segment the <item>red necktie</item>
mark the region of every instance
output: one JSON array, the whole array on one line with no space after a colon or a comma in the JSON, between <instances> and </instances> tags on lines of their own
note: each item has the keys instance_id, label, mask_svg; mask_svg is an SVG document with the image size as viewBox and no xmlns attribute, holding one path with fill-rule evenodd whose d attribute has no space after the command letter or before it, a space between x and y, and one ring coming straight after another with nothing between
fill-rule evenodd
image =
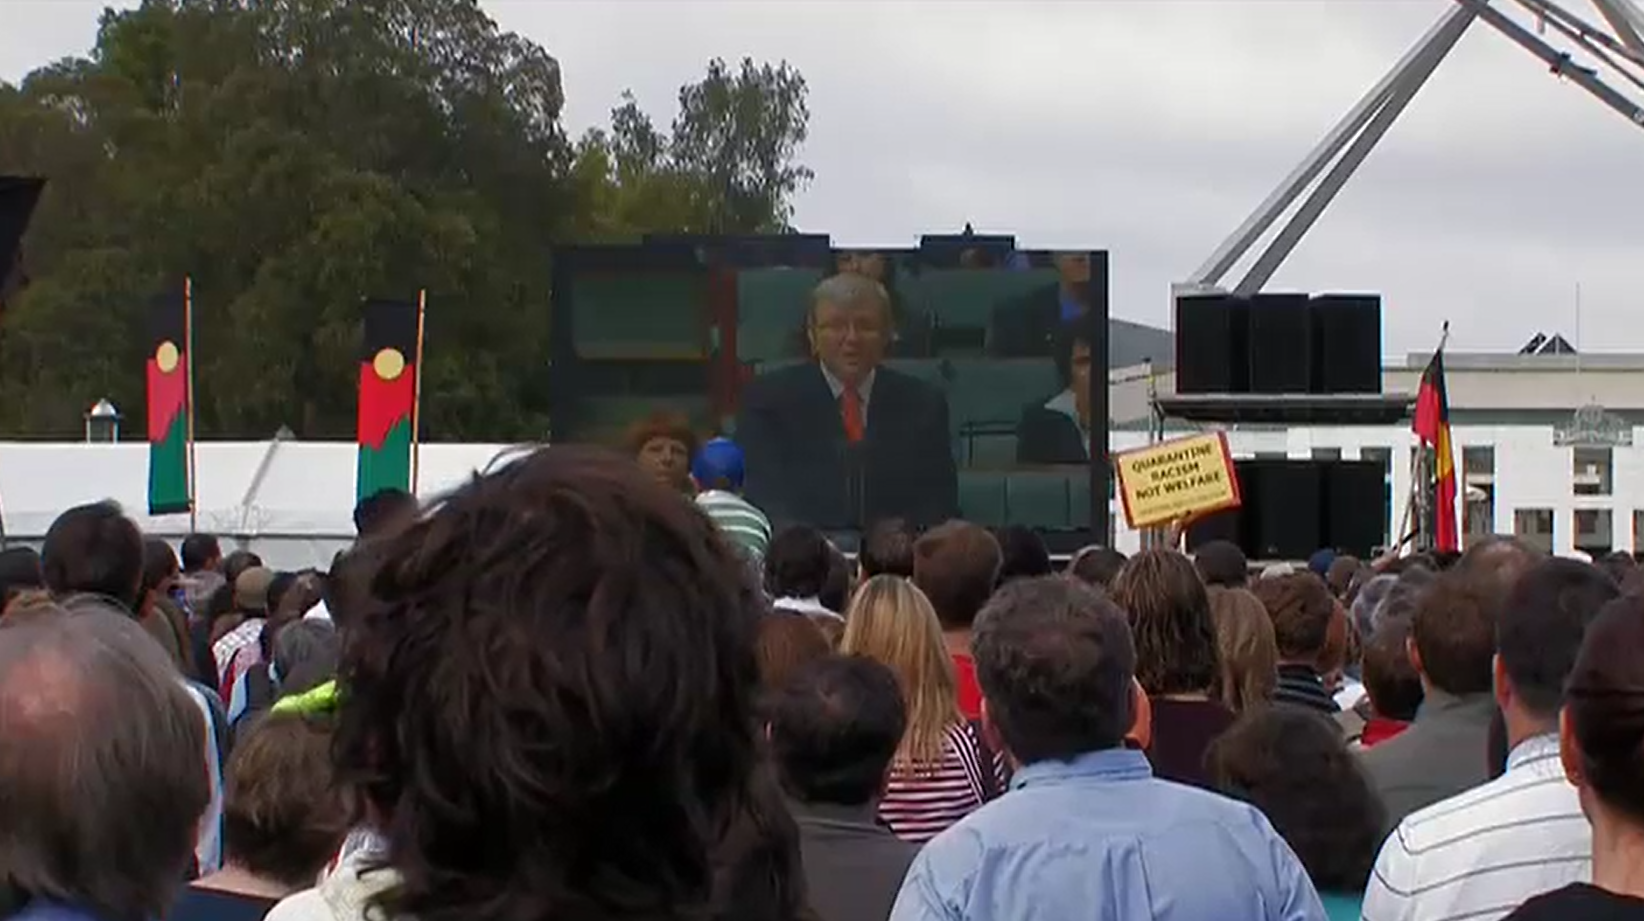
<instances>
[{"instance_id":1,"label":"red necktie","mask_svg":"<svg viewBox=\"0 0 1644 921\"><path fill-rule=\"evenodd\" d=\"M865 436L865 427L862 397L857 389L847 386L841 396L841 417L846 438L849 443L859 443Z\"/></svg>"}]
</instances>

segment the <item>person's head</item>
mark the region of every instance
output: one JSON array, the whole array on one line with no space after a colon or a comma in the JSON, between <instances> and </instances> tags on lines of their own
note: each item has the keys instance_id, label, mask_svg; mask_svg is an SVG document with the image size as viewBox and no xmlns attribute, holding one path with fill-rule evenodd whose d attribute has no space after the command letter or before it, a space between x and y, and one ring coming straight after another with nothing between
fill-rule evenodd
<instances>
[{"instance_id":1,"label":"person's head","mask_svg":"<svg viewBox=\"0 0 1644 921\"><path fill-rule=\"evenodd\" d=\"M206 738L199 709L177 678L171 661L140 625L106 600L99 609L70 615L61 612L6 622L0 629L0 726L4 726L5 744L0 747L0 804L4 804L4 821L0 821L0 866L5 868L0 901L44 900L81 906L101 917L128 919L164 917L192 857L198 823L209 802L209 784L200 759Z\"/></svg>"},{"instance_id":2,"label":"person's head","mask_svg":"<svg viewBox=\"0 0 1644 921\"><path fill-rule=\"evenodd\" d=\"M1209 604L1215 628L1220 669L1217 685L1218 696L1222 703L1236 713L1271 701L1277 684L1277 649L1272 622L1262 602L1247 590L1217 586L1208 589Z\"/></svg>"},{"instance_id":3,"label":"person's head","mask_svg":"<svg viewBox=\"0 0 1644 921\"><path fill-rule=\"evenodd\" d=\"M1356 894L1364 892L1382 837L1385 811L1350 750L1343 744L1338 726L1326 717L1303 708L1278 706L1248 711L1213 743L1205 757L1213 785L1224 794L1247 802L1259 809L1298 857L1316 889L1323 893Z\"/></svg>"},{"instance_id":4,"label":"person's head","mask_svg":"<svg viewBox=\"0 0 1644 921\"><path fill-rule=\"evenodd\" d=\"M859 807L872 803L881 795L888 772L905 733L908 718L896 676L887 666L865 656L831 656L811 662L792 676L774 696L768 711L768 732L771 751L787 793L801 802Z\"/></svg>"},{"instance_id":5,"label":"person's head","mask_svg":"<svg viewBox=\"0 0 1644 921\"><path fill-rule=\"evenodd\" d=\"M1353 627L1359 636L1367 638L1374 634L1378 625L1376 616L1378 607L1388 595L1399 580L1397 576L1389 574L1378 574L1366 581L1359 589L1351 601L1349 611Z\"/></svg>"},{"instance_id":6,"label":"person's head","mask_svg":"<svg viewBox=\"0 0 1644 921\"><path fill-rule=\"evenodd\" d=\"M968 630L978 613L994 592L1002 564L1002 552L996 539L987 529L968 522L953 520L933 528L919 538L914 545L914 582L929 599L944 629L954 631Z\"/></svg>"},{"instance_id":7,"label":"person's head","mask_svg":"<svg viewBox=\"0 0 1644 921\"><path fill-rule=\"evenodd\" d=\"M554 916L583 913L589 905L622 904L631 914L694 913L713 899L724 829L740 826L761 800L755 638L765 605L746 576L745 563L694 506L644 472L597 449L550 446L514 457L452 491L405 528L385 538L371 590L349 625L341 667L334 758L340 782L357 790L384 836L401 883L374 901L384 916L435 918ZM761 883L792 912L802 899L792 821L778 812L760 811L754 857L771 854ZM452 841L507 842L479 856Z\"/></svg>"},{"instance_id":8,"label":"person's head","mask_svg":"<svg viewBox=\"0 0 1644 921\"><path fill-rule=\"evenodd\" d=\"M1067 575L1095 588L1108 590L1128 560L1124 553L1109 547L1091 545L1080 549L1070 561L1066 570Z\"/></svg>"},{"instance_id":9,"label":"person's head","mask_svg":"<svg viewBox=\"0 0 1644 921\"><path fill-rule=\"evenodd\" d=\"M879 520L869 527L863 537L858 555L860 577L865 580L877 575L886 574L912 578L914 567L914 549L915 535L907 520L902 518L892 518Z\"/></svg>"},{"instance_id":10,"label":"person's head","mask_svg":"<svg viewBox=\"0 0 1644 921\"><path fill-rule=\"evenodd\" d=\"M774 598L818 598L828 586L834 549L822 531L807 525L791 525L778 531L769 545L764 560L764 582L766 591Z\"/></svg>"},{"instance_id":11,"label":"person's head","mask_svg":"<svg viewBox=\"0 0 1644 921\"><path fill-rule=\"evenodd\" d=\"M817 596L817 601L823 608L836 613L843 612L849 603L853 587L853 569L847 557L830 541L828 545L828 572L821 591Z\"/></svg>"},{"instance_id":12,"label":"person's head","mask_svg":"<svg viewBox=\"0 0 1644 921\"><path fill-rule=\"evenodd\" d=\"M1567 559L1549 558L1522 574L1502 605L1496 624L1495 692L1508 728L1509 744L1516 744L1529 736L1553 731L1564 700L1564 687L1578 654L1587 628L1604 606L1620 594L1616 582L1595 566Z\"/></svg>"},{"instance_id":13,"label":"person's head","mask_svg":"<svg viewBox=\"0 0 1644 921\"><path fill-rule=\"evenodd\" d=\"M854 272L844 272L825 279L813 290L807 321L807 341L812 354L829 373L848 386L858 386L879 366L893 337L890 300L885 288L876 280Z\"/></svg>"},{"instance_id":14,"label":"person's head","mask_svg":"<svg viewBox=\"0 0 1644 921\"><path fill-rule=\"evenodd\" d=\"M344 630L355 620L355 614L369 601L370 583L377 569L377 562L381 556L379 548L369 545L355 547L336 555L325 579L323 600L333 622L339 630Z\"/></svg>"},{"instance_id":15,"label":"person's head","mask_svg":"<svg viewBox=\"0 0 1644 921\"><path fill-rule=\"evenodd\" d=\"M625 449L652 478L671 489L678 491L689 491L691 484L690 466L697 450L698 439L687 417L675 412L658 412L634 422L627 431L624 441Z\"/></svg>"},{"instance_id":16,"label":"person's head","mask_svg":"<svg viewBox=\"0 0 1644 921\"><path fill-rule=\"evenodd\" d=\"M695 454L691 469L692 478L699 489L741 493L745 479L745 461L742 449L731 438L717 437L705 442Z\"/></svg>"},{"instance_id":17,"label":"person's head","mask_svg":"<svg viewBox=\"0 0 1644 921\"><path fill-rule=\"evenodd\" d=\"M390 487L381 489L359 501L353 512L353 519L358 537L364 539L375 538L392 532L415 518L418 510L417 499L405 490Z\"/></svg>"},{"instance_id":18,"label":"person's head","mask_svg":"<svg viewBox=\"0 0 1644 921\"><path fill-rule=\"evenodd\" d=\"M1644 827L1644 787L1638 780L1644 773L1644 658L1638 654L1644 647L1644 596L1630 596L1611 601L1589 626L1565 690L1566 700L1560 723L1561 760L1568 778L1579 790L1584 812L1595 826Z\"/></svg>"},{"instance_id":19,"label":"person's head","mask_svg":"<svg viewBox=\"0 0 1644 921\"><path fill-rule=\"evenodd\" d=\"M941 760L946 730L961 717L957 706L957 681L953 663L945 647L941 626L928 599L916 586L901 577L884 575L871 578L859 588L851 603L839 651L846 654L866 656L887 665L898 678L908 713L908 730L899 754L900 759L911 764L927 764Z\"/></svg>"},{"instance_id":20,"label":"person's head","mask_svg":"<svg viewBox=\"0 0 1644 921\"><path fill-rule=\"evenodd\" d=\"M1329 667L1326 654L1330 641L1331 623L1336 611L1337 603L1322 580L1309 572L1258 579L1252 587L1253 594L1262 602L1273 622L1275 639L1281 663L1308 665L1322 672Z\"/></svg>"},{"instance_id":21,"label":"person's head","mask_svg":"<svg viewBox=\"0 0 1644 921\"><path fill-rule=\"evenodd\" d=\"M886 280L887 271L889 267L885 256L881 253L873 251L845 251L838 254L836 258L836 270L841 273L854 273L883 284Z\"/></svg>"},{"instance_id":22,"label":"person's head","mask_svg":"<svg viewBox=\"0 0 1644 921\"><path fill-rule=\"evenodd\" d=\"M1594 565L1619 586L1623 585L1629 577L1637 573L1639 569L1638 563L1630 552L1617 550L1602 556L1594 561Z\"/></svg>"},{"instance_id":23,"label":"person's head","mask_svg":"<svg viewBox=\"0 0 1644 921\"><path fill-rule=\"evenodd\" d=\"M1406 722L1414 720L1424 696L1420 677L1411 661L1408 648L1412 627L1408 620L1388 620L1380 625L1362 644L1362 678L1374 715L1385 719Z\"/></svg>"},{"instance_id":24,"label":"person's head","mask_svg":"<svg viewBox=\"0 0 1644 921\"><path fill-rule=\"evenodd\" d=\"M269 610L270 594L277 575L267 568L256 566L245 570L234 580L233 587L234 608L236 612L247 616L258 617L266 616Z\"/></svg>"},{"instance_id":25,"label":"person's head","mask_svg":"<svg viewBox=\"0 0 1644 921\"><path fill-rule=\"evenodd\" d=\"M219 570L228 584L232 586L242 572L253 567L260 567L264 565L260 556L253 552L245 550L236 550L225 556Z\"/></svg>"},{"instance_id":26,"label":"person's head","mask_svg":"<svg viewBox=\"0 0 1644 921\"><path fill-rule=\"evenodd\" d=\"M1245 555L1238 545L1226 540L1213 540L1198 546L1193 553L1194 562L1202 580L1208 586L1219 585L1234 588L1245 587L1249 580L1249 565Z\"/></svg>"},{"instance_id":27,"label":"person's head","mask_svg":"<svg viewBox=\"0 0 1644 921\"><path fill-rule=\"evenodd\" d=\"M329 751L331 736L329 722L297 715L274 714L260 717L247 734L242 735L227 764L224 779L223 842L225 863L288 891L308 888L335 853L349 830L349 803L334 778Z\"/></svg>"},{"instance_id":28,"label":"person's head","mask_svg":"<svg viewBox=\"0 0 1644 921\"><path fill-rule=\"evenodd\" d=\"M274 672L278 677L279 690L282 695L299 694L332 680L336 677L340 651L340 641L334 626L324 621L300 620L279 630L272 645L272 660Z\"/></svg>"},{"instance_id":29,"label":"person's head","mask_svg":"<svg viewBox=\"0 0 1644 921\"><path fill-rule=\"evenodd\" d=\"M1093 361L1091 344L1099 339L1099 324L1107 321L1094 313L1083 313L1059 327L1054 340L1054 358L1061 382L1072 395L1081 423L1089 424L1089 398Z\"/></svg>"},{"instance_id":30,"label":"person's head","mask_svg":"<svg viewBox=\"0 0 1644 921\"><path fill-rule=\"evenodd\" d=\"M1063 289L1084 305L1089 305L1091 279L1091 264L1090 253L1083 251L1059 251L1053 254L1052 261Z\"/></svg>"},{"instance_id":31,"label":"person's head","mask_svg":"<svg viewBox=\"0 0 1644 921\"><path fill-rule=\"evenodd\" d=\"M977 676L984 698L984 716L1011 755L1021 764L1070 759L1084 753L1120 747L1132 725L1138 694L1135 687L1136 652L1124 611L1096 590L1064 577L1019 580L1003 587L977 616L972 635Z\"/></svg>"},{"instance_id":32,"label":"person's head","mask_svg":"<svg viewBox=\"0 0 1644 921\"><path fill-rule=\"evenodd\" d=\"M1358 558L1350 555L1338 555L1331 562L1323 576L1333 595L1345 603L1348 601L1348 595L1364 565Z\"/></svg>"},{"instance_id":33,"label":"person's head","mask_svg":"<svg viewBox=\"0 0 1644 921\"><path fill-rule=\"evenodd\" d=\"M1204 584L1200 580L1190 559L1171 549L1147 549L1128 560L1110 589L1114 602L1128 614L1136 652L1136 676L1149 695L1211 692L1219 677L1217 637Z\"/></svg>"},{"instance_id":34,"label":"person's head","mask_svg":"<svg viewBox=\"0 0 1644 921\"><path fill-rule=\"evenodd\" d=\"M45 589L45 584L40 555L30 547L14 547L0 551L0 611L21 594Z\"/></svg>"},{"instance_id":35,"label":"person's head","mask_svg":"<svg viewBox=\"0 0 1644 921\"><path fill-rule=\"evenodd\" d=\"M1038 532L1027 526L1017 524L995 529L994 534L1001 549L1002 562L998 578L1000 585L1018 578L1037 577L1054 573L1048 546Z\"/></svg>"},{"instance_id":36,"label":"person's head","mask_svg":"<svg viewBox=\"0 0 1644 921\"><path fill-rule=\"evenodd\" d=\"M1409 568L1396 575L1396 582L1387 592L1372 614L1372 633L1389 621L1413 622L1422 597L1438 577L1434 570L1419 566Z\"/></svg>"},{"instance_id":37,"label":"person's head","mask_svg":"<svg viewBox=\"0 0 1644 921\"><path fill-rule=\"evenodd\" d=\"M761 687L767 692L772 692L784 685L792 674L805 664L828 655L832 649L825 633L811 618L801 614L777 612L761 619L758 625L756 639L756 652Z\"/></svg>"},{"instance_id":38,"label":"person's head","mask_svg":"<svg viewBox=\"0 0 1644 921\"><path fill-rule=\"evenodd\" d=\"M150 537L143 540L144 556L139 613L145 613L159 600L168 596L175 586L180 571L177 556L167 542L159 538Z\"/></svg>"},{"instance_id":39,"label":"person's head","mask_svg":"<svg viewBox=\"0 0 1644 921\"><path fill-rule=\"evenodd\" d=\"M196 533L185 537L181 544L181 560L183 571L189 574L218 569L223 559L219 542L216 536L210 534Z\"/></svg>"},{"instance_id":40,"label":"person's head","mask_svg":"<svg viewBox=\"0 0 1644 921\"><path fill-rule=\"evenodd\" d=\"M1412 662L1422 676L1425 689L1431 687L1455 696L1491 691L1497 616L1504 594L1497 581L1487 572L1474 575L1461 567L1443 573L1423 594L1416 609L1411 640Z\"/></svg>"},{"instance_id":41,"label":"person's head","mask_svg":"<svg viewBox=\"0 0 1644 921\"><path fill-rule=\"evenodd\" d=\"M1508 591L1523 573L1548 556L1544 551L1515 536L1494 535L1483 539L1468 548L1451 567L1442 567L1445 571L1456 571L1476 580L1492 583L1495 590L1503 592Z\"/></svg>"},{"instance_id":42,"label":"person's head","mask_svg":"<svg viewBox=\"0 0 1644 921\"><path fill-rule=\"evenodd\" d=\"M100 502L75 507L63 512L47 530L42 549L42 570L47 587L56 595L97 594L116 600L135 615L140 607L144 558L143 536L135 524L114 502Z\"/></svg>"}]
</instances>

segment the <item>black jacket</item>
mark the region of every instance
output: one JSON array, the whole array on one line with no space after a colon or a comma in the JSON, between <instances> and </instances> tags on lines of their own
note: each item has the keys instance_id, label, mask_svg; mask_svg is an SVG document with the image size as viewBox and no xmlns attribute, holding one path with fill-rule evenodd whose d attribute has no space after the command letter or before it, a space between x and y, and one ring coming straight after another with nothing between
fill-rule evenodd
<instances>
[{"instance_id":1,"label":"black jacket","mask_svg":"<svg viewBox=\"0 0 1644 921\"><path fill-rule=\"evenodd\" d=\"M744 388L735 436L746 457L745 498L765 511L774 524L803 523L826 529L858 529L886 517L906 517L917 526L938 523L956 514L957 479L949 432L949 414L945 396L933 386L887 368L878 368L868 400L866 437L855 446L846 442L839 406L817 364L805 364L758 377Z\"/></svg>"}]
</instances>

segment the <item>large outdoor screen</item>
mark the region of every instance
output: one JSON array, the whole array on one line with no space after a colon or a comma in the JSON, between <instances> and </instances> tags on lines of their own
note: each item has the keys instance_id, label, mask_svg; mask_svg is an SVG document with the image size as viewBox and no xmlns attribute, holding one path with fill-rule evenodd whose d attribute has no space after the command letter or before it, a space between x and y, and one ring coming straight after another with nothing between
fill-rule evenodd
<instances>
[{"instance_id":1,"label":"large outdoor screen","mask_svg":"<svg viewBox=\"0 0 1644 921\"><path fill-rule=\"evenodd\" d=\"M891 516L925 526L957 515L988 526L1027 525L1064 545L1091 539L1091 343L1105 344L1106 253L1025 251L987 242L895 250L835 249L800 237L784 249L738 252L681 241L568 251L556 267L552 438L558 442L597 442L618 447L667 473L703 439L724 434L740 444L747 461L746 494L778 524L801 521L844 535Z\"/></svg>"}]
</instances>

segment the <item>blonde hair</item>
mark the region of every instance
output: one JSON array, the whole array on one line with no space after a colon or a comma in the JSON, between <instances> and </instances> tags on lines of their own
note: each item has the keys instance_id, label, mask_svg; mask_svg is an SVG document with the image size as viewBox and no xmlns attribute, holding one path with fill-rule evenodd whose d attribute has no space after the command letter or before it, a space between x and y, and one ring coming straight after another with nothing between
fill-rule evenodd
<instances>
[{"instance_id":1,"label":"blonde hair","mask_svg":"<svg viewBox=\"0 0 1644 921\"><path fill-rule=\"evenodd\" d=\"M1270 702L1276 687L1278 653L1272 621L1260 599L1245 589L1212 586L1208 590L1210 608L1215 626L1220 663L1216 696L1230 709L1238 713Z\"/></svg>"},{"instance_id":2,"label":"blonde hair","mask_svg":"<svg viewBox=\"0 0 1644 921\"><path fill-rule=\"evenodd\" d=\"M962 719L957 702L957 684L953 665L945 647L942 629L928 597L909 580L894 575L877 575L862 583L851 602L840 647L841 653L867 656L887 666L896 674L905 700L908 717L907 728L896 756L898 765L938 766L944 757L947 730Z\"/></svg>"}]
</instances>

